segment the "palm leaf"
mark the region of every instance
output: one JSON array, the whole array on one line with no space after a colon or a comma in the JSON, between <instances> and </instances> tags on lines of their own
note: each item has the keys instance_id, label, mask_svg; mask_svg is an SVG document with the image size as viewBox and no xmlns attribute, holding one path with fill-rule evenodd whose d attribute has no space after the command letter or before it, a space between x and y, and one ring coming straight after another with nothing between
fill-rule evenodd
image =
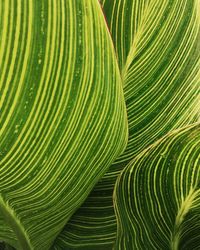
<instances>
[{"instance_id":1,"label":"palm leaf","mask_svg":"<svg viewBox=\"0 0 200 250\"><path fill-rule=\"evenodd\" d=\"M135 1L131 0L118 0L114 1L102 0L103 8L105 15L112 37L122 77L127 108L129 127L129 141L125 152L116 161L110 168L103 178L96 186L88 198L67 224L63 232L59 236L55 245L69 248L94 249L111 248L116 236L116 220L114 212L112 199L113 189L117 176L128 162L147 147L163 136L168 132L172 130L194 122L200 120L200 28L200 19L199 4L197 0L193 1L172 0L168 1L152 0L147 1L139 0Z\"/></svg>"},{"instance_id":2,"label":"palm leaf","mask_svg":"<svg viewBox=\"0 0 200 250\"><path fill-rule=\"evenodd\" d=\"M200 147L200 124L190 126L167 135L133 160L122 173L116 184L114 199L118 225L116 249L170 249L174 250L181 249L199 249L200 243Z\"/></svg>"},{"instance_id":3,"label":"palm leaf","mask_svg":"<svg viewBox=\"0 0 200 250\"><path fill-rule=\"evenodd\" d=\"M92 188L114 160L124 149L127 139L127 119L120 75L110 37L98 2L93 0L45 1L9 1L1 1L0 8L0 90L1 98L0 107L1 111L0 128L0 241L4 241L18 249L48 249L57 235L75 211L85 199Z\"/></svg>"}]
</instances>

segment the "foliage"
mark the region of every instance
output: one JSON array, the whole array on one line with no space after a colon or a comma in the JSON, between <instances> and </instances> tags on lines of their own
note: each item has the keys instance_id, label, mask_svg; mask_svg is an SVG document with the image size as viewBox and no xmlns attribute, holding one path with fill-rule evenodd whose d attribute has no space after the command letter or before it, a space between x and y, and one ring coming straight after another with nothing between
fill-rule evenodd
<instances>
[{"instance_id":1,"label":"foliage","mask_svg":"<svg viewBox=\"0 0 200 250\"><path fill-rule=\"evenodd\" d=\"M198 249L200 242L200 202L200 42L200 6L198 0L115 0L93 0L41 1L25 0L21 1L3 0L0 6L0 131L0 238L6 249L52 249L56 250L69 249L150 249Z\"/></svg>"}]
</instances>

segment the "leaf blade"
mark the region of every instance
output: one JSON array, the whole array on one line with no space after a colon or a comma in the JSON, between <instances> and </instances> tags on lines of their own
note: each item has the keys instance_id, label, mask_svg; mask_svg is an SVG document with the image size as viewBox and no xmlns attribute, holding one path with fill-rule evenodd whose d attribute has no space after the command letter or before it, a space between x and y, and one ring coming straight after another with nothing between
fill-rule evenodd
<instances>
[{"instance_id":1,"label":"leaf blade","mask_svg":"<svg viewBox=\"0 0 200 250\"><path fill-rule=\"evenodd\" d=\"M4 53L1 59L2 71L7 73L1 74L0 84L2 95L1 104L2 114L0 118L1 125L0 138L1 160L0 176L1 180L0 191L3 204L12 210L24 231L28 236L27 243L30 249L48 249L56 236L73 213L86 197L94 185L106 170L110 162L124 149L127 139L127 126L125 105L119 72L110 38L100 11L98 3L94 1L71 1L61 1L55 2L49 1L43 2L23 1L18 4L10 1L4 2L3 9L7 12L11 9L10 20L3 14L6 32L11 35L1 37L5 44L9 44L4 52L4 46L0 47ZM0 225L0 239L5 241L3 230L4 225ZM18 246L17 239L11 234L16 247ZM27 249L21 240L21 249ZM15 226L11 226L15 231Z\"/></svg>"},{"instance_id":2,"label":"leaf blade","mask_svg":"<svg viewBox=\"0 0 200 250\"><path fill-rule=\"evenodd\" d=\"M169 134L142 153L132 161L122 173L117 182L115 192L115 206L118 219L118 235L116 243L116 249L123 249L123 247L132 248L132 247L140 249L146 247L150 249L156 249L160 248L167 249L187 249L187 247L195 249L199 244L199 239L198 232L199 204L194 204L195 199L198 203L199 197L199 175L200 171L199 152L199 144L200 140L199 135L199 123L173 132ZM193 235L193 241L187 237L187 232L191 227L197 233ZM185 215L190 213L191 211L195 213L196 217L193 216L193 220L188 220ZM181 243L185 236L186 243L181 246ZM188 245L187 240L193 243L193 245ZM182 234L185 230L186 235ZM185 220L185 225L182 221Z\"/></svg>"},{"instance_id":3,"label":"leaf blade","mask_svg":"<svg viewBox=\"0 0 200 250\"><path fill-rule=\"evenodd\" d=\"M200 108L200 74L199 67L200 63L199 42L200 38L199 27L200 23L199 16L199 7L197 1L190 2L176 1L111 1L103 0L102 3L105 15L112 37L121 73L123 84L128 116L129 128L129 140L128 145L125 151L112 165L109 170L102 179L96 186L80 209L74 214L62 233L58 238L58 242L69 247L88 247L91 243L95 247L101 246L111 248L115 240L116 222L113 206L113 202L112 198L115 182L122 169L135 157L147 147L170 131L183 126L190 124L199 120ZM88 237L85 233L87 227Z\"/></svg>"}]
</instances>

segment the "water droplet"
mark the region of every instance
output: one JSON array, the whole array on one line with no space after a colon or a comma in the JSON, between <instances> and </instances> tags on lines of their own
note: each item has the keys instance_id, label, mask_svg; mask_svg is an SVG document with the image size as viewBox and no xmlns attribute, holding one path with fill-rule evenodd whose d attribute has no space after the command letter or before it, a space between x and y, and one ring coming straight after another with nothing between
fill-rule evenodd
<instances>
[{"instance_id":1,"label":"water droplet","mask_svg":"<svg viewBox=\"0 0 200 250\"><path fill-rule=\"evenodd\" d=\"M40 58L38 61L38 64L41 64L42 60Z\"/></svg>"},{"instance_id":2,"label":"water droplet","mask_svg":"<svg viewBox=\"0 0 200 250\"><path fill-rule=\"evenodd\" d=\"M18 133L19 131L19 126L21 125L17 124L15 126L14 134Z\"/></svg>"}]
</instances>

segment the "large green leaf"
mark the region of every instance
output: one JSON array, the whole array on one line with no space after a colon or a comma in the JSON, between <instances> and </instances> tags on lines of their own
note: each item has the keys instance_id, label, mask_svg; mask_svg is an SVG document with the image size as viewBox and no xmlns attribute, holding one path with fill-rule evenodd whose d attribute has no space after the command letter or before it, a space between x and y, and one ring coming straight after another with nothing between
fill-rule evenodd
<instances>
[{"instance_id":1,"label":"large green leaf","mask_svg":"<svg viewBox=\"0 0 200 250\"><path fill-rule=\"evenodd\" d=\"M117 182L114 197L118 226L117 239L115 249L161 249L184 250L188 249L195 250L199 249L200 243L200 124L196 124L174 132L168 135L150 147L132 161L122 173Z\"/></svg>"},{"instance_id":2,"label":"large green leaf","mask_svg":"<svg viewBox=\"0 0 200 250\"><path fill-rule=\"evenodd\" d=\"M199 0L171 0L167 1L155 0L118 0L114 1L106 0L102 0L103 8L116 50L116 53L122 77L127 108L129 125L129 140L127 149L121 157L114 163L106 174L92 192L86 201L70 220L62 234L57 239L56 246L71 248L101 249L106 247L111 249L116 233L116 221L114 213L112 199L113 189L117 176L126 164L134 157L148 146L163 136L169 131L194 122L200 119L200 23Z\"/></svg>"},{"instance_id":3,"label":"large green leaf","mask_svg":"<svg viewBox=\"0 0 200 250\"><path fill-rule=\"evenodd\" d=\"M0 6L0 92L1 96L0 139L0 241L5 241L18 249L48 249L57 235L74 212L85 199L92 188L117 156L124 150L127 140L127 119L120 75L109 33L106 26L99 3L93 0L43 1L24 0L20 1L2 0Z\"/></svg>"}]
</instances>

